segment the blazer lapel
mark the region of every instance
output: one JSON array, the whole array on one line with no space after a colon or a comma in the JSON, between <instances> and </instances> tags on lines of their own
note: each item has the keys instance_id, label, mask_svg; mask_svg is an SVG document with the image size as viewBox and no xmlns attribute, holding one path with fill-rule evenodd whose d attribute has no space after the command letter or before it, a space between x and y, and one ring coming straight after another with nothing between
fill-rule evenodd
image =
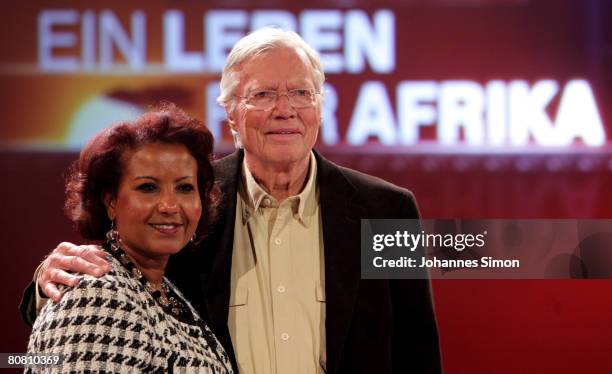
<instances>
[{"instance_id":1,"label":"blazer lapel","mask_svg":"<svg viewBox=\"0 0 612 374\"><path fill-rule=\"evenodd\" d=\"M326 160L315 152L318 165L318 179L320 198L324 245L326 308L326 336L327 358L327 373L333 373L337 372L342 353L342 349L346 340L357 295L360 277L360 219L364 214L364 209L352 200L356 192L355 188L346 178L339 167Z\"/></svg>"},{"instance_id":2,"label":"blazer lapel","mask_svg":"<svg viewBox=\"0 0 612 374\"><path fill-rule=\"evenodd\" d=\"M237 189L243 157L242 149L214 163L215 178L222 195L217 221L209 238L204 245L204 250L211 254L208 260L211 264L210 271L202 274L201 279L207 312L215 332L235 365L235 357L227 324L230 293L231 267L233 244Z\"/></svg>"}]
</instances>

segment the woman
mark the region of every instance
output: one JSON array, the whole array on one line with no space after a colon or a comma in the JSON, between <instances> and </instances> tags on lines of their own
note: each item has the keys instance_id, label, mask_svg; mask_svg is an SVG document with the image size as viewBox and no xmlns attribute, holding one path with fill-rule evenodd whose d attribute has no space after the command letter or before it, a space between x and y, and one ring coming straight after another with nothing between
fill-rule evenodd
<instances>
[{"instance_id":1,"label":"woman","mask_svg":"<svg viewBox=\"0 0 612 374\"><path fill-rule=\"evenodd\" d=\"M86 239L105 240L104 249L109 252L109 259L113 270L100 278L84 276L76 287L67 291L59 303L49 303L42 311L33 327L28 349L32 354L62 354L65 359L59 371L152 372L191 371L217 373L231 373L232 369L226 354L214 335L179 291L163 276L169 256L203 237L215 214L219 194L214 185L213 170L210 162L213 140L209 131L200 123L172 105L145 114L133 122L116 125L95 136L83 149L77 162L70 171L66 185L67 198L64 209Z\"/></svg>"}]
</instances>

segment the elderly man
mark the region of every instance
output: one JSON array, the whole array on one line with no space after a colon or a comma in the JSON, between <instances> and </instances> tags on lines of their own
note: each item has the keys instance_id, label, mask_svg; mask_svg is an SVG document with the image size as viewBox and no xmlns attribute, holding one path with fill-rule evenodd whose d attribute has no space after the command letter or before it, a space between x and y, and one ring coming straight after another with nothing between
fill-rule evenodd
<instances>
[{"instance_id":1,"label":"elderly man","mask_svg":"<svg viewBox=\"0 0 612 374\"><path fill-rule=\"evenodd\" d=\"M226 109L228 122L240 150L216 162L216 178L224 195L219 218L207 240L195 251L184 251L172 259L168 267L168 275L210 323L218 337L230 353L241 373L437 373L441 371L437 332L427 280L360 280L360 218L418 218L418 210L410 192L375 178L332 164L313 150L321 122L322 89L324 75L318 54L295 33L265 27L241 39L230 52L222 76L219 103ZM64 270L101 274L107 266L95 248L62 243L45 262L37 283L44 292L55 300L62 296L55 283L74 285L79 279Z\"/></svg>"}]
</instances>

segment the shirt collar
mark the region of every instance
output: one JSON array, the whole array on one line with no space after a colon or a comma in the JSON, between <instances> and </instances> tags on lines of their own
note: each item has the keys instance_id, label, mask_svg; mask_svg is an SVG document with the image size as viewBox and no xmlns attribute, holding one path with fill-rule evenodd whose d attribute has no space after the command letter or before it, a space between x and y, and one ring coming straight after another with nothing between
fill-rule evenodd
<instances>
[{"instance_id":1,"label":"shirt collar","mask_svg":"<svg viewBox=\"0 0 612 374\"><path fill-rule=\"evenodd\" d=\"M309 171L306 184L299 194L289 197L282 204L291 204L294 217L307 227L310 225L313 216L318 202L318 197L316 185L317 165L316 158L311 150L310 155ZM242 187L240 192L245 203L243 211L243 224L245 224L252 215L258 212L259 208L278 207L278 201L264 190L256 181L247 166L245 161L243 161L242 168Z\"/></svg>"}]
</instances>

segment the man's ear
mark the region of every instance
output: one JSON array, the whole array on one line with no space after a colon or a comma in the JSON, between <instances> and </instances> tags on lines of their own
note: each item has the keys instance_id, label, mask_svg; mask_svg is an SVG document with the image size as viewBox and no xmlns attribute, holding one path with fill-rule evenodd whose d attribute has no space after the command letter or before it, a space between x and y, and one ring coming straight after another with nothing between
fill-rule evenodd
<instances>
[{"instance_id":1,"label":"man's ear","mask_svg":"<svg viewBox=\"0 0 612 374\"><path fill-rule=\"evenodd\" d=\"M116 197L110 194L111 193L106 193L104 196L103 201L106 208L107 213L108 217L111 221L114 221L116 217L116 210L115 212L116 204Z\"/></svg>"},{"instance_id":2,"label":"man's ear","mask_svg":"<svg viewBox=\"0 0 612 374\"><path fill-rule=\"evenodd\" d=\"M236 125L235 110L231 111L226 109L226 113L227 123L232 130L236 131Z\"/></svg>"}]
</instances>

